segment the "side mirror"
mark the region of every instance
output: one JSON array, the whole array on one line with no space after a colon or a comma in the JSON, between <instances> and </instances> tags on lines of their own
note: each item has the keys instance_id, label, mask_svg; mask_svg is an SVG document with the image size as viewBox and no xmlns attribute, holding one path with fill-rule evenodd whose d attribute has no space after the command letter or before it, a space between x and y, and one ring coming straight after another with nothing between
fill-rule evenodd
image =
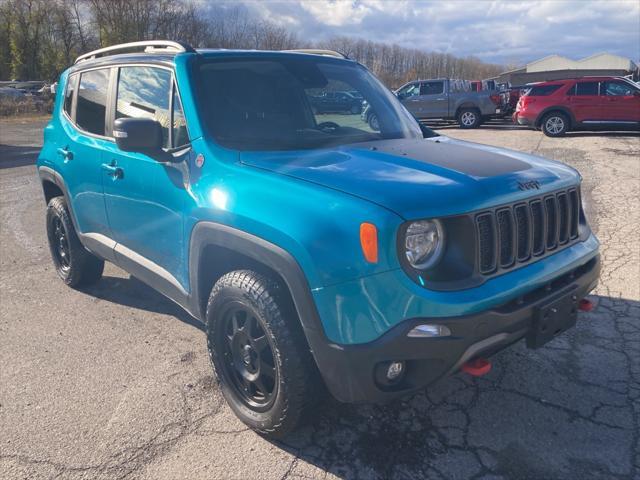
<instances>
[{"instance_id":1,"label":"side mirror","mask_svg":"<svg viewBox=\"0 0 640 480\"><path fill-rule=\"evenodd\" d=\"M149 154L159 152L162 147L162 128L159 122L145 118L120 118L115 120L114 125L113 134L117 145L120 150L131 152L140 152Z\"/></svg>"}]
</instances>

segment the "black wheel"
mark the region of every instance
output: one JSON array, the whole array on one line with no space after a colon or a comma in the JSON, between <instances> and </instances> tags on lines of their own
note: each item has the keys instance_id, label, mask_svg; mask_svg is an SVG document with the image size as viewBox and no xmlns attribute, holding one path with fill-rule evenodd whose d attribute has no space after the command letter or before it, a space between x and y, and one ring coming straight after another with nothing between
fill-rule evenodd
<instances>
[{"instance_id":1,"label":"black wheel","mask_svg":"<svg viewBox=\"0 0 640 480\"><path fill-rule=\"evenodd\" d=\"M541 129L546 136L555 137L563 136L569 130L569 118L564 114L560 112L550 112L543 117L541 124Z\"/></svg>"},{"instance_id":2,"label":"black wheel","mask_svg":"<svg viewBox=\"0 0 640 480\"><path fill-rule=\"evenodd\" d=\"M479 127L481 120L481 116L477 109L473 108L464 108L459 111L457 119L458 123L460 127L466 129L470 129Z\"/></svg>"},{"instance_id":3,"label":"black wheel","mask_svg":"<svg viewBox=\"0 0 640 480\"><path fill-rule=\"evenodd\" d=\"M251 271L241 270L228 273L217 281L210 294L206 315L206 329L209 354L224 397L236 415L247 425L260 433L274 437L282 437L310 418L322 390L318 373L301 331L289 322L298 321L281 292L280 287L268 277Z\"/></svg>"},{"instance_id":4,"label":"black wheel","mask_svg":"<svg viewBox=\"0 0 640 480\"><path fill-rule=\"evenodd\" d=\"M48 204L46 219L47 235L54 266L59 277L68 285L72 287L81 287L95 283L101 278L104 267L104 261L96 257L85 249L78 238L69 214L65 201L63 197L54 197Z\"/></svg>"},{"instance_id":5,"label":"black wheel","mask_svg":"<svg viewBox=\"0 0 640 480\"><path fill-rule=\"evenodd\" d=\"M373 113L369 115L368 123L370 127L373 131L380 131L380 127L378 118L376 114L374 113Z\"/></svg>"}]
</instances>

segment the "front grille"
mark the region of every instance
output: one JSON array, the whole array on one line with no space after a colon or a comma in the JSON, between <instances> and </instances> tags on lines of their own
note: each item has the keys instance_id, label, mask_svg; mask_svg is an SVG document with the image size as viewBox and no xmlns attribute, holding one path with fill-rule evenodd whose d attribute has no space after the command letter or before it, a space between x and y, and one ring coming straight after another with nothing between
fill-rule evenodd
<instances>
[{"instance_id":1,"label":"front grille","mask_svg":"<svg viewBox=\"0 0 640 480\"><path fill-rule=\"evenodd\" d=\"M565 247L578 237L578 230L580 211L579 191L573 188L568 190L503 207L477 214L475 218L477 231L477 267L479 272L486 275L511 268L556 249Z\"/></svg>"}]
</instances>

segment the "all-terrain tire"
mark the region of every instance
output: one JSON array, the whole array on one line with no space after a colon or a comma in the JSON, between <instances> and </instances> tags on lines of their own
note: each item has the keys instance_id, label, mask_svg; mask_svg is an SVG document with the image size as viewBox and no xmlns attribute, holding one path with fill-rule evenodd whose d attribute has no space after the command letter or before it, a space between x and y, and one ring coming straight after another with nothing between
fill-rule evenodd
<instances>
[{"instance_id":1,"label":"all-terrain tire","mask_svg":"<svg viewBox=\"0 0 640 480\"><path fill-rule=\"evenodd\" d=\"M223 395L231 408L241 421L257 432L275 438L281 438L311 419L324 392L323 385L301 329L295 312L282 287L269 277L249 270L238 270L226 274L218 280L211 291L206 311L206 331L209 354ZM271 361L276 370L271 404L259 408L249 404L247 387L241 385L245 378L237 372L244 368L232 350L234 344L229 333L227 316L232 308L246 310L245 318L257 323L269 343L269 350L272 354Z\"/></svg>"},{"instance_id":2,"label":"all-terrain tire","mask_svg":"<svg viewBox=\"0 0 640 480\"><path fill-rule=\"evenodd\" d=\"M104 267L104 261L95 256L85 249L78 237L72 222L64 197L59 196L51 199L48 204L46 216L46 228L49 245L56 272L61 279L69 286L75 288L87 286L95 283L101 278Z\"/></svg>"}]
</instances>

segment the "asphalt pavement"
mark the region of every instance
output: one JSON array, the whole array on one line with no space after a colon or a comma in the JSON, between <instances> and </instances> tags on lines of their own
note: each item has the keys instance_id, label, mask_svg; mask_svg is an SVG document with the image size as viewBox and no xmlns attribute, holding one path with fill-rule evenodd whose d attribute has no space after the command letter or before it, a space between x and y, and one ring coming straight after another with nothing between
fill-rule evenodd
<instances>
[{"instance_id":1,"label":"asphalt pavement","mask_svg":"<svg viewBox=\"0 0 640 480\"><path fill-rule=\"evenodd\" d=\"M311 478L370 479L640 479L640 196L640 136L628 133L576 133L554 140L538 132L504 125L489 125L470 132L446 126L440 131L450 136L524 151L557 159L579 169L584 177L583 190L589 218L602 244L603 271L600 284L592 297L598 306L592 313L580 313L577 327L538 350L527 350L523 342L495 356L491 373L478 379L459 373L412 397L386 406L351 406L329 401L318 412L317 421L282 442L269 441L246 429L226 406L212 376L201 326L173 303L111 264L97 286L81 291L66 288L53 271L44 231L45 205L33 163L42 139L43 119L0 120L0 478L63 479L307 479Z\"/></svg>"}]
</instances>

